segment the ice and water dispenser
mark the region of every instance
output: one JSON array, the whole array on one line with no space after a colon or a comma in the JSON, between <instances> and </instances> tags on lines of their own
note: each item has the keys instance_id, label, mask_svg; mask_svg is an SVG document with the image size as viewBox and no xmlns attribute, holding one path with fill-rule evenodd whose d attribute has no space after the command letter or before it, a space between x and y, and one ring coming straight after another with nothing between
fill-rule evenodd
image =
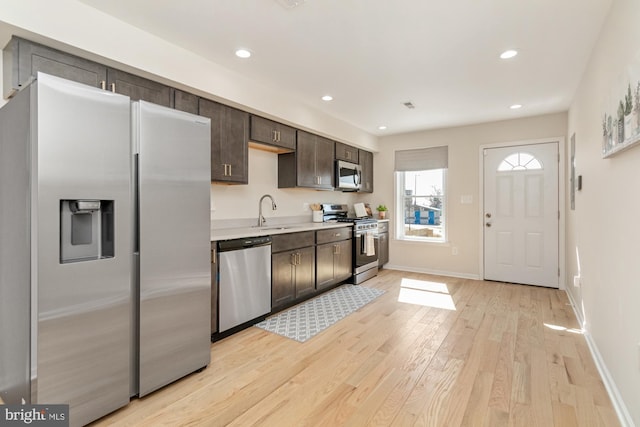
<instances>
[{"instance_id":1,"label":"ice and water dispenser","mask_svg":"<svg viewBox=\"0 0 640 427\"><path fill-rule=\"evenodd\" d=\"M84 199L82 200L60 200L60 263L66 263L87 261L114 257L114 205L113 200L94 200Z\"/></svg>"}]
</instances>

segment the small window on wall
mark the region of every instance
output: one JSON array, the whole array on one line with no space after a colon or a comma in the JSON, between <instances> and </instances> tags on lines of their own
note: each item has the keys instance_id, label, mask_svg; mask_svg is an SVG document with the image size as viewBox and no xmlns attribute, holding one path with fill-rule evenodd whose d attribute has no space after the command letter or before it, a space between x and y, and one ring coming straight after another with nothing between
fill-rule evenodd
<instances>
[{"instance_id":1,"label":"small window on wall","mask_svg":"<svg viewBox=\"0 0 640 427\"><path fill-rule=\"evenodd\" d=\"M396 191L396 210L398 214L396 224L396 238L404 240L442 242L446 241L446 173L448 165L448 146L421 149L396 151L395 155Z\"/></svg>"},{"instance_id":2,"label":"small window on wall","mask_svg":"<svg viewBox=\"0 0 640 427\"><path fill-rule=\"evenodd\" d=\"M528 153L522 152L518 152L520 153L515 153L508 156L502 161L498 167L498 172L507 171L530 170L538 170L543 168L541 162L532 155Z\"/></svg>"}]
</instances>

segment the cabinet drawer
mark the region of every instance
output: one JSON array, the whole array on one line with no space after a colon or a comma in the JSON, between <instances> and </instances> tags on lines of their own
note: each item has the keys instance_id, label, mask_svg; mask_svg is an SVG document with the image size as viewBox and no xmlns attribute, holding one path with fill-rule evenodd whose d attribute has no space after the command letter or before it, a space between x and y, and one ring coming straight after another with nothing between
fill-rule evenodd
<instances>
[{"instance_id":1,"label":"cabinet drawer","mask_svg":"<svg viewBox=\"0 0 640 427\"><path fill-rule=\"evenodd\" d=\"M340 228L336 228L325 230L321 230L316 232L316 236L317 244L320 244L333 242L350 239L352 238L352 227L344 227Z\"/></svg>"},{"instance_id":2,"label":"cabinet drawer","mask_svg":"<svg viewBox=\"0 0 640 427\"><path fill-rule=\"evenodd\" d=\"M279 252L293 249L311 246L315 244L314 231L307 231L305 232L278 234L272 236L272 252Z\"/></svg>"},{"instance_id":3,"label":"cabinet drawer","mask_svg":"<svg viewBox=\"0 0 640 427\"><path fill-rule=\"evenodd\" d=\"M378 222L378 233L384 233L388 232L389 228L389 223L387 222Z\"/></svg>"}]
</instances>

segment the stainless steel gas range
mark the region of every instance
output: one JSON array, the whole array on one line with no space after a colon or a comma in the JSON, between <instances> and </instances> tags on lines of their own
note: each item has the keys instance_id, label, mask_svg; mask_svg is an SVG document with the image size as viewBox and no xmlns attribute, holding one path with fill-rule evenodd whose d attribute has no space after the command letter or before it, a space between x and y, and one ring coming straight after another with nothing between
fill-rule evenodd
<instances>
[{"instance_id":1,"label":"stainless steel gas range","mask_svg":"<svg viewBox=\"0 0 640 427\"><path fill-rule=\"evenodd\" d=\"M378 227L377 222L374 218L364 217L361 218L348 216L348 205L342 204L323 204L323 218L325 222L339 222L350 223L354 225L353 242L353 278L354 284L359 284L377 275L378 271L378 253L379 249L378 238Z\"/></svg>"}]
</instances>

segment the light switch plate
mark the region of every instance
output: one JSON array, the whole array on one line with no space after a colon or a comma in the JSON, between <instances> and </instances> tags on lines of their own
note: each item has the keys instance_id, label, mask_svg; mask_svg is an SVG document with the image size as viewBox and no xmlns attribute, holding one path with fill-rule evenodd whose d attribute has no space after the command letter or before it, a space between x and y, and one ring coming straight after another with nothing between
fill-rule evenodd
<instances>
[{"instance_id":1,"label":"light switch plate","mask_svg":"<svg viewBox=\"0 0 640 427\"><path fill-rule=\"evenodd\" d=\"M462 195L460 201L461 204L472 204L473 202L473 196L471 195Z\"/></svg>"}]
</instances>

